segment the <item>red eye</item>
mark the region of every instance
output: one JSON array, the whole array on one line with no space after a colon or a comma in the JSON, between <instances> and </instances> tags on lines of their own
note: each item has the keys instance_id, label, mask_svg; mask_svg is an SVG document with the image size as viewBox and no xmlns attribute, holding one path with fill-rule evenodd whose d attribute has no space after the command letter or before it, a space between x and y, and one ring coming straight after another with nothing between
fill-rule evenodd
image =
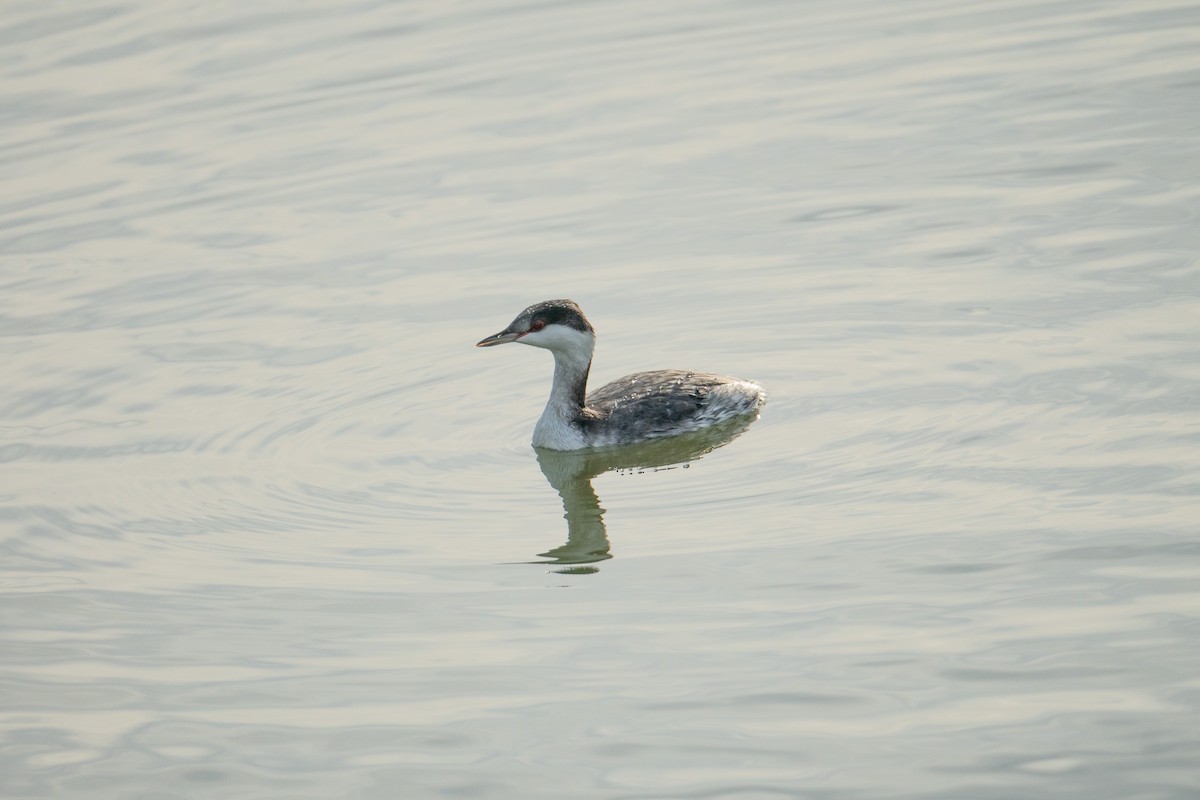
<instances>
[{"instance_id":1,"label":"red eye","mask_svg":"<svg viewBox=\"0 0 1200 800\"><path fill-rule=\"evenodd\" d=\"M536 320L531 324L530 331L538 331L542 330L545 326L545 322L542 320Z\"/></svg>"}]
</instances>

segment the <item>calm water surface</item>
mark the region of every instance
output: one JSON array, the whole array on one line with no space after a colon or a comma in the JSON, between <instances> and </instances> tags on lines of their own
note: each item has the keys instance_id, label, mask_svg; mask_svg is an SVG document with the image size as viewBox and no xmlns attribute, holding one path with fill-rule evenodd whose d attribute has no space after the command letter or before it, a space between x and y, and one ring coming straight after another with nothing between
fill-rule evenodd
<instances>
[{"instance_id":1,"label":"calm water surface","mask_svg":"<svg viewBox=\"0 0 1200 800\"><path fill-rule=\"evenodd\" d=\"M683 3L8 2L0 33L0 761L0 794L7 798L974 798L1196 798L1200 779L1200 10L1183 0L1136 2ZM596 380L646 368L693 367L761 380L772 399L753 425L662 447L584 457L537 453L526 444L548 388L550 359L531 348L473 349L528 303L560 295L578 299L600 331Z\"/></svg>"}]
</instances>

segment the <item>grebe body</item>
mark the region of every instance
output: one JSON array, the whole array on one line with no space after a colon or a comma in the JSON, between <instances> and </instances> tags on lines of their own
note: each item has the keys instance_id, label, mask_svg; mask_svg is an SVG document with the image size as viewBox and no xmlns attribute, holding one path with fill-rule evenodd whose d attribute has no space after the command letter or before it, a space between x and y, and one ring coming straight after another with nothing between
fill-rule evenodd
<instances>
[{"instance_id":1,"label":"grebe body","mask_svg":"<svg viewBox=\"0 0 1200 800\"><path fill-rule=\"evenodd\" d=\"M550 398L534 429L532 445L555 450L574 450L636 443L694 431L757 411L765 401L764 389L752 382L717 374L682 370L660 370L635 373L613 381L588 394L585 390L595 345L595 330L574 301L564 299L540 302L522 311L507 328L476 343L480 347L516 342L550 350L556 363Z\"/></svg>"}]
</instances>

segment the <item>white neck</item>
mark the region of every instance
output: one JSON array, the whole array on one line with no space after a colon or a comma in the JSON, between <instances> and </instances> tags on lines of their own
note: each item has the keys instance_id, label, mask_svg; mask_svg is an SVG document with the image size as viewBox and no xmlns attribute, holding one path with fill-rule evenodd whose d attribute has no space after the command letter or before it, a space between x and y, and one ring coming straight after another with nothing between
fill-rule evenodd
<instances>
[{"instance_id":1,"label":"white neck","mask_svg":"<svg viewBox=\"0 0 1200 800\"><path fill-rule=\"evenodd\" d=\"M587 446L587 439L577 423L581 418L585 402L586 384L590 367L594 343L593 336L572 330L566 336L560 333L558 339L550 348L555 360L555 367L552 388L545 408L534 430L533 445L558 450L578 449Z\"/></svg>"}]
</instances>

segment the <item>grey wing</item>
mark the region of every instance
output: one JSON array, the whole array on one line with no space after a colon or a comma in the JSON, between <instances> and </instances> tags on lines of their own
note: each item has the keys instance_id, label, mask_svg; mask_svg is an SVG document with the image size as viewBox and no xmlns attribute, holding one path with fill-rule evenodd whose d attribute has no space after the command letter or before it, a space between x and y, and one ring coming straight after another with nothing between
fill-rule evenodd
<instances>
[{"instance_id":1,"label":"grey wing","mask_svg":"<svg viewBox=\"0 0 1200 800\"><path fill-rule=\"evenodd\" d=\"M727 378L713 374L680 370L663 370L636 373L600 387L587 396L587 405L606 418L609 426L616 426L633 435L650 437L675 432L698 414L705 404L706 397L714 386L728 382Z\"/></svg>"}]
</instances>

